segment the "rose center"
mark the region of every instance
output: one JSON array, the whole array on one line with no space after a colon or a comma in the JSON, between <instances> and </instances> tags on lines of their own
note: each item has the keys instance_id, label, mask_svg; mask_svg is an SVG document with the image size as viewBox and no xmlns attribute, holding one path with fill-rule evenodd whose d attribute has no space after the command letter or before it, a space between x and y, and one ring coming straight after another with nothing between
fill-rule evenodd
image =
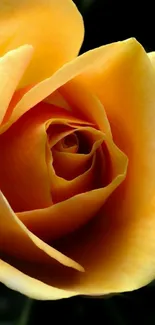
<instances>
[{"instance_id":1,"label":"rose center","mask_svg":"<svg viewBox=\"0 0 155 325\"><path fill-rule=\"evenodd\" d=\"M76 132L71 133L66 136L59 141L57 143L54 147L56 150L63 152L73 153L82 154L87 154L89 153L91 149L90 142L88 138L84 133L80 131L76 131Z\"/></svg>"},{"instance_id":2,"label":"rose center","mask_svg":"<svg viewBox=\"0 0 155 325\"><path fill-rule=\"evenodd\" d=\"M79 144L78 138L76 134L75 133L71 133L73 134L70 134L63 138L60 142L61 150L59 151L65 151L69 152L76 153L78 152Z\"/></svg>"}]
</instances>

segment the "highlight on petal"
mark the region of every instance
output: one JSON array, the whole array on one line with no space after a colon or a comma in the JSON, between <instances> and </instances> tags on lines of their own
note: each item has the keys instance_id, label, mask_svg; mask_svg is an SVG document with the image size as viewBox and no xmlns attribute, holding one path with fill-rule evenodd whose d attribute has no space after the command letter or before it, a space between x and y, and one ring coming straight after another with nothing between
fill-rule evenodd
<instances>
[{"instance_id":1,"label":"highlight on petal","mask_svg":"<svg viewBox=\"0 0 155 325\"><path fill-rule=\"evenodd\" d=\"M4 56L0 58L0 125L2 121L6 112L11 99L21 78L23 75L30 61L32 56L33 50L32 46L28 45L24 45L14 50L7 52Z\"/></svg>"},{"instance_id":2,"label":"highlight on petal","mask_svg":"<svg viewBox=\"0 0 155 325\"><path fill-rule=\"evenodd\" d=\"M146 54L148 55L148 56L151 61L151 62L153 66L154 69L155 67L155 52L151 52Z\"/></svg>"},{"instance_id":3,"label":"highlight on petal","mask_svg":"<svg viewBox=\"0 0 155 325\"><path fill-rule=\"evenodd\" d=\"M2 260L0 260L0 282L1 282L10 288L28 296L29 297L33 299L46 300L53 300L71 297L76 295L76 293L59 289L46 284L25 274L21 272L17 269Z\"/></svg>"},{"instance_id":4,"label":"highlight on petal","mask_svg":"<svg viewBox=\"0 0 155 325\"><path fill-rule=\"evenodd\" d=\"M30 65L20 84L22 87L29 84L36 83L50 76L65 63L77 56L83 39L84 30L82 18L75 5L71 0L13 0L15 1L9 0L6 2L5 0L1 0L0 5L0 55L4 55L8 51L25 44L31 44L34 48L34 55Z\"/></svg>"}]
</instances>

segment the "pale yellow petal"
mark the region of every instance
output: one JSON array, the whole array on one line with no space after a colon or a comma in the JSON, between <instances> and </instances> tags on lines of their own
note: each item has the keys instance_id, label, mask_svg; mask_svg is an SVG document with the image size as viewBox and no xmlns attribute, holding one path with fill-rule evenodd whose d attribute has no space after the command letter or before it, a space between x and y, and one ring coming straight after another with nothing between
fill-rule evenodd
<instances>
[{"instance_id":1,"label":"pale yellow petal","mask_svg":"<svg viewBox=\"0 0 155 325\"><path fill-rule=\"evenodd\" d=\"M103 50L105 53L105 64L107 59L107 58L111 53L113 49L117 45L113 45L113 44L99 49L97 54L95 50L90 51L78 57L70 62L66 64L49 78L43 81L36 85L26 92L15 106L13 110L12 114L8 122L1 127L0 133L4 132L13 123L22 115L31 108L33 107L53 93L62 86L71 80L80 75L84 72L90 70L88 69L93 68L96 63L98 66L103 59ZM99 113L101 117L100 123L104 125L108 131L107 123L105 120L105 113L104 116L104 120L101 114L102 110L102 106L99 100L94 95L90 94L90 91L86 90L86 97L83 104L86 108L85 100L88 101L89 107L93 108L92 107L91 100L94 105L98 108ZM90 122L94 122L94 115L93 110L90 118ZM82 83L80 87L82 93L84 92ZM99 123L99 119L97 119L97 120ZM88 110L87 115L88 117ZM109 130L110 133L110 127Z\"/></svg>"},{"instance_id":2,"label":"pale yellow petal","mask_svg":"<svg viewBox=\"0 0 155 325\"><path fill-rule=\"evenodd\" d=\"M8 51L24 44L31 44L34 48L34 55L31 63L19 86L22 86L38 82L50 76L65 63L77 56L83 39L84 30L82 18L75 5L71 0L12 0L1 0L0 5L0 55L2 55Z\"/></svg>"},{"instance_id":3,"label":"pale yellow petal","mask_svg":"<svg viewBox=\"0 0 155 325\"><path fill-rule=\"evenodd\" d=\"M155 52L152 52L148 53L148 56L151 61L152 64L154 69L155 69Z\"/></svg>"},{"instance_id":4,"label":"pale yellow petal","mask_svg":"<svg viewBox=\"0 0 155 325\"><path fill-rule=\"evenodd\" d=\"M33 49L31 45L26 45L20 47L5 54L4 56L0 57L0 124L1 124L11 99L21 78L23 75L29 63L33 53Z\"/></svg>"},{"instance_id":5,"label":"pale yellow petal","mask_svg":"<svg viewBox=\"0 0 155 325\"><path fill-rule=\"evenodd\" d=\"M67 298L76 295L76 293L59 289L46 284L38 280L23 273L9 264L2 260L0 260L0 281L8 287L19 292L28 296L33 299L46 300L54 300L58 299Z\"/></svg>"}]
</instances>

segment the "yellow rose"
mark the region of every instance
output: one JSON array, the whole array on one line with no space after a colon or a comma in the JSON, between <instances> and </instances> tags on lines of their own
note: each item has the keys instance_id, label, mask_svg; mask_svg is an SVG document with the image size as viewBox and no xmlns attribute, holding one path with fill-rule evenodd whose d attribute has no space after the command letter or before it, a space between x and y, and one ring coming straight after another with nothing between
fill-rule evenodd
<instances>
[{"instance_id":1,"label":"yellow rose","mask_svg":"<svg viewBox=\"0 0 155 325\"><path fill-rule=\"evenodd\" d=\"M79 294L97 295L134 290L153 280L155 276L155 167L155 75L154 68L155 64L154 53L147 55L142 46L134 39L106 45L77 57L83 38L84 29L81 16L71 0L1 0L0 5L0 179L0 280L9 287L36 299L58 299Z\"/></svg>"}]
</instances>

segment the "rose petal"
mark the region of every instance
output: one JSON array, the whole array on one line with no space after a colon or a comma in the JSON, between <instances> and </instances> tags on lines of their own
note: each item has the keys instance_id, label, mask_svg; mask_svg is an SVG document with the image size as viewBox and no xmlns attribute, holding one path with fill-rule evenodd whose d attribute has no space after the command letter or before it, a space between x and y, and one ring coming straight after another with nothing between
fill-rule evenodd
<instances>
[{"instance_id":1,"label":"rose petal","mask_svg":"<svg viewBox=\"0 0 155 325\"><path fill-rule=\"evenodd\" d=\"M155 267L154 246L154 181L154 131L155 79L154 72L146 54L137 42L133 41L126 41L109 46L92 52L88 54L92 64L92 56L94 56L93 67L93 75L91 70L90 75L82 78L85 85L89 84L89 89L91 84L95 91L101 96L100 90L102 89L103 101L109 116L113 131L115 141L128 153L130 160L128 175L127 180L123 185L108 202L103 212L108 213L107 218L103 217L95 219L97 223L95 227L89 228L81 234L80 238L75 236L64 246L63 240L60 246L62 250L67 251L70 255L83 261L86 266L87 272L85 277L80 277L76 283L69 282L71 286L79 292L93 294L100 293L117 292L127 290L132 290L147 283L154 278ZM94 64L95 59L99 69L95 75L96 68ZM101 67L101 62L105 70L105 74ZM90 78L92 73L93 78Z\"/></svg>"},{"instance_id":2,"label":"rose petal","mask_svg":"<svg viewBox=\"0 0 155 325\"><path fill-rule=\"evenodd\" d=\"M0 52L2 56L6 52L24 44L29 44L33 45L35 52L31 63L19 86L27 85L38 82L50 76L61 66L68 61L69 61L77 55L83 39L84 30L82 18L73 2L69 0L36 0L24 0L20 1L18 0L10 1L1 0L0 5Z\"/></svg>"},{"instance_id":3,"label":"rose petal","mask_svg":"<svg viewBox=\"0 0 155 325\"><path fill-rule=\"evenodd\" d=\"M6 253L11 256L19 258L23 258L27 261L34 261L51 265L57 262L69 267L75 268L76 270L83 271L83 268L77 263L50 246L43 242L28 230L22 223L15 214L9 205L7 201L0 191L0 253Z\"/></svg>"},{"instance_id":4,"label":"rose petal","mask_svg":"<svg viewBox=\"0 0 155 325\"><path fill-rule=\"evenodd\" d=\"M96 176L95 169L96 163L94 159L95 159L94 151L100 146L103 141L105 137L101 132L92 128L88 127L82 127L78 128L79 133L80 131L86 133L89 138L89 141L93 143L91 143L92 146L94 141L94 145L90 153L90 155L86 155L87 157L87 162L89 158L91 164L89 166L87 170L82 174L78 175L74 178L70 180L69 180L62 178L61 172L60 171L60 175L56 174L57 169L56 162L54 164L54 155L53 158L53 166L52 165L52 156L50 160L50 151L48 154L49 159L48 160L47 165L48 163L48 168L51 179L51 191L54 204L55 203L60 201L65 200L74 195L80 194L80 193L92 190L96 188L95 183ZM62 162L63 166L62 167L62 174L64 169L67 173L67 169L68 171L68 176L70 172L68 169L68 165L66 163L64 159ZM92 155L92 159L90 160L90 159ZM53 167L55 165L55 170ZM60 163L59 166L57 167L60 167ZM57 157L58 159L58 154Z\"/></svg>"},{"instance_id":5,"label":"rose petal","mask_svg":"<svg viewBox=\"0 0 155 325\"><path fill-rule=\"evenodd\" d=\"M46 207L52 205L52 199L50 189L50 181L46 161L46 154L47 136L45 126L46 119L49 119L50 115L50 110L42 112L42 115L35 109L22 117L8 130L0 136L0 150L1 154L0 167L0 187L6 197L14 210L19 212L20 211Z\"/></svg>"},{"instance_id":6,"label":"rose petal","mask_svg":"<svg viewBox=\"0 0 155 325\"><path fill-rule=\"evenodd\" d=\"M52 174L51 181L51 191L54 204L56 203L67 199L78 194L93 190L95 186L94 187L95 181L95 173L96 159L96 155L94 154L92 158L91 164L89 168L84 173L69 181L59 176L53 175Z\"/></svg>"},{"instance_id":7,"label":"rose petal","mask_svg":"<svg viewBox=\"0 0 155 325\"><path fill-rule=\"evenodd\" d=\"M79 141L77 135L73 132L67 135L59 141L58 142L57 144L56 142L55 149L56 151L60 152L75 153L73 154L78 153L79 143Z\"/></svg>"},{"instance_id":8,"label":"rose petal","mask_svg":"<svg viewBox=\"0 0 155 325\"><path fill-rule=\"evenodd\" d=\"M77 129L75 129L69 132L81 132L85 133L85 134L89 140L90 150L90 152L86 154L74 153L62 151L55 150L55 148L52 149L53 164L54 170L50 172L52 173L54 178L53 177L52 184L53 182L56 186L56 175L69 181L72 180L85 172L89 169L90 165L91 159L94 153L104 140L104 134L97 130L93 128L89 127L80 127ZM53 168L52 167L52 161L49 161L49 169ZM65 182L64 185L66 184L66 188L68 182Z\"/></svg>"},{"instance_id":9,"label":"rose petal","mask_svg":"<svg viewBox=\"0 0 155 325\"><path fill-rule=\"evenodd\" d=\"M47 138L46 127L53 122L62 123L70 121L71 122L81 124L86 124L86 122L82 121L78 118L74 117L68 112L62 109L54 107L52 105L45 103L41 103L21 117L16 123L0 136L0 150L1 154L0 169L0 181L1 189L9 201L15 212L20 211L46 207L52 205L51 188L46 161L46 154Z\"/></svg>"},{"instance_id":10,"label":"rose petal","mask_svg":"<svg viewBox=\"0 0 155 325\"><path fill-rule=\"evenodd\" d=\"M154 180L154 164L155 160L154 139L154 131L155 117L154 113L155 95L154 90L155 78L155 74L146 53L140 44L136 40L132 39L118 44L118 51L115 44L115 50L106 67L103 60L102 65L98 66L98 70L95 71L90 69L88 74L83 75L82 81L90 87L99 97L105 106L113 132L114 139L118 146L128 155L130 163L128 177L129 181L128 190L129 197L133 208L137 207L140 204L148 204L148 200L152 199L152 195L154 196L155 185Z\"/></svg>"},{"instance_id":11,"label":"rose petal","mask_svg":"<svg viewBox=\"0 0 155 325\"><path fill-rule=\"evenodd\" d=\"M112 181L108 186L85 193L77 195L69 199L54 205L49 208L18 213L18 216L26 226L39 236L45 240L51 240L55 238L58 238L66 234L75 230L81 226L85 224L95 216L103 205L109 196L120 184L124 179L126 174L127 164L127 157L112 143L114 142L108 142L110 154L112 161Z\"/></svg>"},{"instance_id":12,"label":"rose petal","mask_svg":"<svg viewBox=\"0 0 155 325\"><path fill-rule=\"evenodd\" d=\"M93 153L94 153L96 147L97 146L93 147L93 151L87 155L83 154L77 154L55 151L57 150L52 150L53 162L54 169L57 175L61 176L61 177L66 179L69 180L73 179L78 176L85 172L88 168L89 167L91 158Z\"/></svg>"},{"instance_id":13,"label":"rose petal","mask_svg":"<svg viewBox=\"0 0 155 325\"><path fill-rule=\"evenodd\" d=\"M54 300L58 299L71 297L76 295L76 293L59 289L46 284L27 275L21 272L12 266L8 264L2 260L0 260L0 282L1 282L10 288L28 296L33 299L48 300Z\"/></svg>"},{"instance_id":14,"label":"rose petal","mask_svg":"<svg viewBox=\"0 0 155 325\"><path fill-rule=\"evenodd\" d=\"M66 124L61 123L61 118L60 120L60 124L52 123L52 121L50 121L48 128L47 126L48 141L50 149L54 146L65 137L73 132L74 128L72 126L68 125L68 122L64 123Z\"/></svg>"},{"instance_id":15,"label":"rose petal","mask_svg":"<svg viewBox=\"0 0 155 325\"><path fill-rule=\"evenodd\" d=\"M13 95L9 104L5 113L5 115L2 122L3 125L6 124L12 114L12 113L14 109L17 104L22 98L22 97L34 86L30 85L29 86L16 90Z\"/></svg>"},{"instance_id":16,"label":"rose petal","mask_svg":"<svg viewBox=\"0 0 155 325\"><path fill-rule=\"evenodd\" d=\"M32 56L33 50L32 46L27 45L23 46L22 46L15 50L13 50L9 52L2 57L0 59L0 125L2 121L15 90L29 63Z\"/></svg>"},{"instance_id":17,"label":"rose petal","mask_svg":"<svg viewBox=\"0 0 155 325\"><path fill-rule=\"evenodd\" d=\"M103 61L103 57L105 57L105 63L109 54L113 53L113 51L117 43L99 48L98 52L95 50L90 51L78 57L72 61L66 64L55 73L49 78L41 82L33 87L28 91L23 96L14 108L11 116L8 122L1 127L0 132L1 134L6 130L22 115L30 109L49 96L62 86L77 76L82 74L82 72L87 71L95 65ZM84 107L84 111L89 109L90 114L90 118L89 123L93 123L96 121L95 118L96 115L93 104L97 109L98 112L100 110L99 117L96 122L100 124L108 129L106 131L110 133L109 125L105 114L103 114L103 106L98 99L87 90L86 93L86 99L84 97L83 103ZM117 44L121 49L122 47L123 41ZM89 108L87 109L87 101L85 105L84 103L87 99L89 103ZM105 56L103 54L105 51ZM88 116L88 111L86 115ZM84 114L82 113L82 114L84 118ZM90 120L93 119L93 121Z\"/></svg>"},{"instance_id":18,"label":"rose petal","mask_svg":"<svg viewBox=\"0 0 155 325\"><path fill-rule=\"evenodd\" d=\"M63 108L69 111L72 111L72 109L68 102L66 100L63 96L57 89L55 92L54 92L45 99L45 103L46 102L55 106Z\"/></svg>"},{"instance_id":19,"label":"rose petal","mask_svg":"<svg viewBox=\"0 0 155 325\"><path fill-rule=\"evenodd\" d=\"M86 275L78 278L76 284L71 288L86 294L98 294L127 291L133 290L145 285L155 278L155 242L154 238L155 216L155 142L154 138L155 122L155 116L154 112L155 104L155 76L153 68L144 50L136 40L129 40L114 46L112 53L106 58L102 53L102 61L97 61L98 70L94 65L88 74L82 76L78 82L83 82L98 95L106 109L112 128L114 139L121 149L125 151L129 158L129 164L127 177L125 182L115 192L108 201L99 217L89 227L68 239L68 243L61 242L60 249L83 264L86 270ZM100 57L102 49L96 50L96 55Z\"/></svg>"},{"instance_id":20,"label":"rose petal","mask_svg":"<svg viewBox=\"0 0 155 325\"><path fill-rule=\"evenodd\" d=\"M148 55L148 56L151 61L152 64L155 69L155 52L151 52L146 54Z\"/></svg>"},{"instance_id":21,"label":"rose petal","mask_svg":"<svg viewBox=\"0 0 155 325\"><path fill-rule=\"evenodd\" d=\"M99 215L90 223L72 236L66 236L65 239L60 241L57 247L83 264L86 270L85 275L77 276L76 280L70 276L69 288L83 294L105 294L133 290L139 288L154 279L155 269L155 246L154 235L155 213L155 193L154 170L155 163L154 134L155 116L154 112L155 102L155 75L149 60L145 52L139 44L135 40L130 40L122 43L118 43L118 51L115 46L115 51L112 51L112 56L107 61L105 66L105 58L102 54L103 64L97 60L99 69L95 75L95 66L89 75L89 79L81 78L81 82L86 80L92 82L95 91L101 96L109 116L115 141L129 155L129 163L128 172L126 180L113 194L104 206ZM47 282L51 283L49 275ZM58 276L57 285L60 281Z\"/></svg>"},{"instance_id":22,"label":"rose petal","mask_svg":"<svg viewBox=\"0 0 155 325\"><path fill-rule=\"evenodd\" d=\"M73 113L79 114L83 116L84 120L90 121L89 122L89 123L93 123L96 127L102 130L106 134L111 136L111 131L110 127L105 110L103 101L102 103L101 103L98 97L82 82L77 82L78 78L75 77L75 78L68 82L60 88L59 92L60 92L67 101L72 108ZM82 55L81 58L82 60Z\"/></svg>"}]
</instances>

